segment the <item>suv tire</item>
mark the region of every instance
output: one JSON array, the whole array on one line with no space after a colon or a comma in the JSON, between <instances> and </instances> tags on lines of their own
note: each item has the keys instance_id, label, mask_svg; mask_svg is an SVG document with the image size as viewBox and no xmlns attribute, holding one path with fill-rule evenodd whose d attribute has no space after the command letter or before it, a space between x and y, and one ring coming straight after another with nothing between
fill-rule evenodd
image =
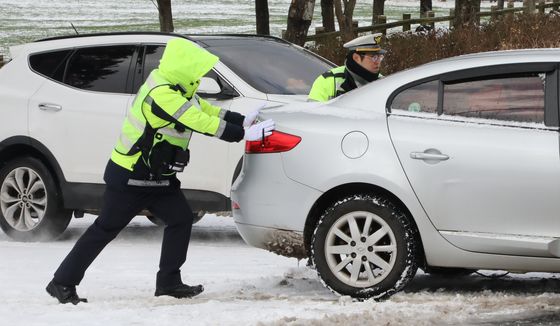
<instances>
[{"instance_id":1,"label":"suv tire","mask_svg":"<svg viewBox=\"0 0 560 326\"><path fill-rule=\"evenodd\" d=\"M21 157L8 162L0 170L0 228L11 238L18 241L46 241L54 239L61 235L68 225L72 217L72 211L62 208L62 199L51 173L41 161L33 157Z\"/></svg>"}]
</instances>

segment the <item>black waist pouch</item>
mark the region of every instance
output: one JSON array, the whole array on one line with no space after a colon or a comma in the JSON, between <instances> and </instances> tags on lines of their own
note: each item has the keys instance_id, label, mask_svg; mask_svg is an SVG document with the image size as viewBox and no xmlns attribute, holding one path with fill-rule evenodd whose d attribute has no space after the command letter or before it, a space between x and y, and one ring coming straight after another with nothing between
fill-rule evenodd
<instances>
[{"instance_id":1,"label":"black waist pouch","mask_svg":"<svg viewBox=\"0 0 560 326\"><path fill-rule=\"evenodd\" d=\"M160 179L164 176L167 176L177 172L182 172L187 165L190 159L190 154L188 149L184 150L178 146L173 145L165 140L155 145L150 152L149 159L149 164L150 172L156 179Z\"/></svg>"}]
</instances>

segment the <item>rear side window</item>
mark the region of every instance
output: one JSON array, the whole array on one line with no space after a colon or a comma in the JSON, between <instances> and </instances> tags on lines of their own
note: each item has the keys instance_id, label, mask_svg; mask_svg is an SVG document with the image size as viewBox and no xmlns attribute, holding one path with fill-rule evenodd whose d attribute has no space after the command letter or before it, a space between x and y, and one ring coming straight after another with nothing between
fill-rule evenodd
<instances>
[{"instance_id":1,"label":"rear side window","mask_svg":"<svg viewBox=\"0 0 560 326\"><path fill-rule=\"evenodd\" d=\"M49 52L31 55L29 58L29 63L32 70L42 75L60 82L62 81L67 58L68 58L72 50L65 50L59 51Z\"/></svg>"},{"instance_id":2,"label":"rear side window","mask_svg":"<svg viewBox=\"0 0 560 326\"><path fill-rule=\"evenodd\" d=\"M126 93L126 88L129 70L136 47L132 45L125 45L121 46L109 46L78 49L70 59L64 80L65 84L81 89L101 92Z\"/></svg>"},{"instance_id":3,"label":"rear side window","mask_svg":"<svg viewBox=\"0 0 560 326\"><path fill-rule=\"evenodd\" d=\"M443 113L447 115L506 121L544 123L545 101L545 87L546 73L533 73L503 78L488 79L462 82L444 85Z\"/></svg>"},{"instance_id":4,"label":"rear side window","mask_svg":"<svg viewBox=\"0 0 560 326\"><path fill-rule=\"evenodd\" d=\"M154 69L158 68L160 59L162 57L165 46L159 46L151 45L146 47L144 58L144 65L142 81L145 81L148 76Z\"/></svg>"},{"instance_id":5,"label":"rear side window","mask_svg":"<svg viewBox=\"0 0 560 326\"><path fill-rule=\"evenodd\" d=\"M394 99L391 105L391 109L392 111L396 110L412 112L418 112L437 113L439 80L435 80L411 87L399 93Z\"/></svg>"}]
</instances>

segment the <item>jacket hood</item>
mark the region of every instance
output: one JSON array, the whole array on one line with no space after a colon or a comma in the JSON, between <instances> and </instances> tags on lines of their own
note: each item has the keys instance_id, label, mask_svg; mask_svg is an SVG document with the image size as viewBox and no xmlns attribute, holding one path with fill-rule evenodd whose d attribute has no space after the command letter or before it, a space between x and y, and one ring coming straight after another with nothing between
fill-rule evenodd
<instances>
[{"instance_id":1,"label":"jacket hood","mask_svg":"<svg viewBox=\"0 0 560 326\"><path fill-rule=\"evenodd\" d=\"M198 81L215 65L219 58L204 49L185 39L176 38L168 41L158 68L160 74L172 84L180 84L187 92L187 96L191 97L198 86Z\"/></svg>"}]
</instances>

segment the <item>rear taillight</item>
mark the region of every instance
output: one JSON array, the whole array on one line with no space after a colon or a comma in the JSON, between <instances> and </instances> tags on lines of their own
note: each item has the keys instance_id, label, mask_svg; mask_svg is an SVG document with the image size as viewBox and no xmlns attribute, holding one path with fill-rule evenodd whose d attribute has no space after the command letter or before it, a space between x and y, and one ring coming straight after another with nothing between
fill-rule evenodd
<instances>
[{"instance_id":1,"label":"rear taillight","mask_svg":"<svg viewBox=\"0 0 560 326\"><path fill-rule=\"evenodd\" d=\"M301 137L277 131L272 131L272 134L263 140L251 141L247 141L245 147L245 153L249 154L264 153L276 153L289 151L299 144Z\"/></svg>"}]
</instances>

